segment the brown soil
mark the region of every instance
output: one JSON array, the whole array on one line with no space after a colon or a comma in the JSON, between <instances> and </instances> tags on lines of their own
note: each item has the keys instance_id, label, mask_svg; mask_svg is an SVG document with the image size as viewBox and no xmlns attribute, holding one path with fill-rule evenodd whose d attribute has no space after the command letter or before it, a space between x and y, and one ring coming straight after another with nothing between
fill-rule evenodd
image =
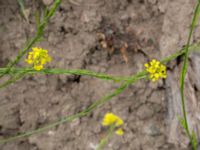
<instances>
[{"instance_id":1,"label":"brown soil","mask_svg":"<svg viewBox=\"0 0 200 150\"><path fill-rule=\"evenodd\" d=\"M143 64L153 58L159 59L169 55L182 47L186 41L193 11L196 1L185 0L76 0L64 0L55 15L51 20L45 32L44 39L36 45L49 50L53 60L49 67L54 68L79 69L88 69L98 72L102 72L114 75L131 75L143 69ZM181 58L179 58L168 64L168 79L154 83L147 81L140 81L126 89L122 94L116 97L110 102L94 111L90 116L81 118L69 123L63 124L41 134L36 135L5 144L0 146L0 150L93 150L100 140L106 133L106 129L102 128L100 123L103 116L108 111L116 114L122 118L125 123L124 127L125 133L122 137L116 136L111 140L105 150L189 150L189 142L178 122L177 116L181 116L181 102L179 90L179 77L181 66ZM102 81L98 79L82 76L48 75L37 75L35 76L28 76L14 84L0 91L0 138L11 136L21 132L28 131L46 125L55 121L61 117L76 113L82 110L104 95L112 91L119 86L115 83ZM5 1L0 0L0 67L5 66L8 61L16 56L18 52L23 46L27 38L32 37L35 31L34 11L44 9L49 0L37 1L25 0L26 13L28 17L28 21L23 19L16 1L10 0ZM199 115L200 77L199 79L200 69L199 64L200 58L198 53L191 55L189 71L189 76L187 77L186 92L190 124L198 134L200 118ZM200 32L196 30L194 35L193 42L198 41L200 36ZM26 65L22 60L17 66Z\"/></svg>"}]
</instances>

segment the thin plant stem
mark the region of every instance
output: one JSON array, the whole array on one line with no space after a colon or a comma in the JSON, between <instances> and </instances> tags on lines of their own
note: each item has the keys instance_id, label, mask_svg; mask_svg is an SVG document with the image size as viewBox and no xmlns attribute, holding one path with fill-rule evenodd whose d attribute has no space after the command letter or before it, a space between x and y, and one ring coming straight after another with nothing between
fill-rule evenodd
<instances>
[{"instance_id":1,"label":"thin plant stem","mask_svg":"<svg viewBox=\"0 0 200 150\"><path fill-rule=\"evenodd\" d=\"M34 44L40 40L43 35L44 30L49 20L54 14L58 6L60 5L61 1L62 0L55 0L54 4L52 6L49 11L48 10L45 16L44 16L42 20L39 24L37 28L37 31L35 36L27 43L23 49L19 51L19 53L14 60L9 62L6 68L8 69L4 73L0 75L0 78L4 76L13 66L17 64L20 60Z\"/></svg>"},{"instance_id":2,"label":"thin plant stem","mask_svg":"<svg viewBox=\"0 0 200 150\"><path fill-rule=\"evenodd\" d=\"M192 21L192 23L188 38L186 46L184 52L185 50L184 55L184 61L181 74L181 91L182 107L183 115L185 122L185 127L187 135L191 138L191 134L188 126L187 115L185 107L185 100L184 93L185 77L187 72L188 64L189 48L190 43L192 36L192 34L196 25L195 23L197 19L197 18L200 4L198 1L198 5L197 3L194 14Z\"/></svg>"},{"instance_id":3,"label":"thin plant stem","mask_svg":"<svg viewBox=\"0 0 200 150\"><path fill-rule=\"evenodd\" d=\"M2 144L25 137L30 136L34 134L40 133L52 128L56 127L57 126L66 122L72 121L76 119L90 114L95 109L110 101L111 99L112 98L120 94L131 84L141 79L143 79L147 77L147 76L146 72L142 71L144 72L140 72L135 75L131 77L131 80L127 81L124 83L118 88L113 92L103 97L95 102L87 108L84 110L76 114L69 116L64 117L60 119L60 120L53 123L47 125L43 127L30 131L28 131L24 133L19 133L19 134L15 136L9 137L5 139L0 140L0 144Z\"/></svg>"},{"instance_id":4,"label":"thin plant stem","mask_svg":"<svg viewBox=\"0 0 200 150\"><path fill-rule=\"evenodd\" d=\"M111 125L108 132L107 136L101 140L99 144L96 149L97 150L101 150L106 146L108 142L112 137L114 133L114 131L116 127L115 125Z\"/></svg>"},{"instance_id":5,"label":"thin plant stem","mask_svg":"<svg viewBox=\"0 0 200 150\"><path fill-rule=\"evenodd\" d=\"M102 79L105 80L112 80L117 82L122 81L126 81L130 79L130 77L116 76L114 76L102 73L99 73L87 70L81 69L72 70L64 69L43 69L39 71L36 70L32 68L13 68L6 74L9 74L24 73L28 75L39 74L44 74L53 75L57 74L74 75L82 75L89 76ZM0 74L3 73L8 69L6 68L0 68Z\"/></svg>"},{"instance_id":6,"label":"thin plant stem","mask_svg":"<svg viewBox=\"0 0 200 150\"><path fill-rule=\"evenodd\" d=\"M8 80L2 84L0 84L0 89L4 88L9 85L16 82L18 80L24 77L26 74L22 72L23 73L19 73L14 75Z\"/></svg>"},{"instance_id":7,"label":"thin plant stem","mask_svg":"<svg viewBox=\"0 0 200 150\"><path fill-rule=\"evenodd\" d=\"M189 47L193 32L197 23L197 22L199 15L200 9L199 11L200 4L199 0L198 2L195 9L194 15L192 21L191 27L188 38L187 43L185 48L184 57L184 61L181 74L181 78L180 80L181 82L180 87L181 93L182 105L182 109L184 120L184 124L185 122L184 126L186 131L186 133L189 138L194 150L198 149L197 148L197 147L193 145L193 140L189 127L187 118L187 114L185 106L184 88L185 82L185 77L187 72L188 64L189 51Z\"/></svg>"},{"instance_id":8,"label":"thin plant stem","mask_svg":"<svg viewBox=\"0 0 200 150\"><path fill-rule=\"evenodd\" d=\"M6 74L12 73L11 74L19 73L30 74L38 73L47 74L60 74L64 73L68 74L85 75L103 78L107 79L111 79L115 78L115 80L124 79L125 83L113 92L114 93L109 94L101 99L97 101L90 106L86 109L79 113L69 116L59 119L61 120L37 129L23 133L20 134L16 136L10 137L6 139L0 140L1 144L21 138L25 137L45 131L63 123L68 122L73 120L87 115L93 111L96 108L101 106L107 102L113 97L118 95L131 84L141 79L147 78L147 74L146 71L142 71L130 77L112 77L108 75L104 74L101 74L85 70L74 70L54 69L46 69L39 71L36 72L35 70L28 68L11 68L8 73L7 71ZM183 49L167 57L162 59L161 62L166 63L184 54L184 53ZM197 51L199 44L196 44L191 46L191 51L193 50ZM0 74L5 72L8 68L0 68Z\"/></svg>"},{"instance_id":9,"label":"thin plant stem","mask_svg":"<svg viewBox=\"0 0 200 150\"><path fill-rule=\"evenodd\" d=\"M121 81L123 82L122 85L113 92L103 97L92 104L87 108L80 112L73 115L67 116L62 118L55 122L34 130L21 133L15 136L10 137L0 140L0 144L1 144L15 140L35 134L40 133L47 130L55 127L61 124L72 121L78 118L86 116L93 112L96 108L100 107L111 100L115 96L120 94L131 84L141 79L144 79L148 77L146 71L142 71L132 76L128 77L119 77L111 76L106 74L98 73L86 70L76 70L54 69L44 69L40 71L36 71L32 69L28 68L13 68L27 52L37 41L39 41L43 34L45 28L50 18L54 14L56 9L60 5L61 0L56 0L50 9L51 10L47 10L44 17L41 22L38 23L36 35L26 44L24 49L22 49L14 60L14 61L9 62L6 68L0 68L0 77L7 75L15 75L11 79L4 83L2 87L4 87L16 81L26 75L35 74L64 74L85 75L90 76L106 80ZM200 2L198 2L195 11L194 16L192 22L191 28L187 42L187 45L182 50L178 51L171 55L161 60L162 63L166 63L180 56L184 55L184 62L181 75L181 88L182 108L187 136L189 137L192 144L194 150L197 150L194 143L194 139L190 131L188 126L187 115L185 108L184 91L184 82L187 70L189 52L193 50L197 50L197 47L199 47L199 42L198 44L190 45L192 34L196 25L198 16L199 16L199 12ZM105 143L103 141L103 146Z\"/></svg>"},{"instance_id":10,"label":"thin plant stem","mask_svg":"<svg viewBox=\"0 0 200 150\"><path fill-rule=\"evenodd\" d=\"M20 134L15 136L9 137L5 139L0 140L0 144L1 144L15 140L25 137L40 133L55 127L66 122L69 122L81 117L85 116L91 113L96 108L101 106L110 100L115 96L119 95L121 93L131 84L141 79L147 78L147 73L146 71L142 71L130 77L126 80L124 80L125 83L123 84L117 89L112 93L105 96L99 100L95 102L90 106L84 110L76 114L69 116L64 117L60 119L60 120L40 128L30 131L28 131L24 133L20 133ZM8 73L14 74L18 72L23 73L30 73L56 74L60 74L64 73L69 74L86 75L90 76L94 75L96 78L98 75L98 73L95 73L90 71L84 70L85 71L81 70L82 71L80 74L80 70L74 70L54 69L45 69L41 71L37 72L36 73L33 69L27 68L12 68L5 74L10 74ZM183 51L179 51L161 60L164 63L166 63L184 54L184 52ZM5 73L6 69L7 68L0 68L0 74L3 73ZM103 74L103 78L109 79L113 77L111 77L107 75ZM195 49L196 50L199 45L193 45L191 48L192 51L194 47ZM118 80L120 78L114 78ZM102 78L102 73L99 77L101 76Z\"/></svg>"},{"instance_id":11,"label":"thin plant stem","mask_svg":"<svg viewBox=\"0 0 200 150\"><path fill-rule=\"evenodd\" d=\"M80 69L75 70L59 69L58 68L52 69L45 69L38 71L35 70L31 68L12 68L8 70L7 68L0 68L0 76L3 74L12 74L21 73L21 72L28 75L39 74L62 74L71 75L69 74L78 75L84 75L94 77L105 80L112 80L116 82L126 81L130 80L130 77L117 76L113 76L101 73L97 73L92 71ZM166 63L175 59L180 56L184 55L185 51L184 52L185 48L182 49L166 57L161 60L161 63L166 64ZM199 51L200 43L195 44L191 45L190 46L190 52L197 52ZM12 82L14 80L17 81L16 79L12 79L12 78L5 82L7 83L0 84L0 88L6 87L7 86L13 83L14 82ZM13 80L11 82L9 80ZM20 79L22 78L17 78Z\"/></svg>"}]
</instances>

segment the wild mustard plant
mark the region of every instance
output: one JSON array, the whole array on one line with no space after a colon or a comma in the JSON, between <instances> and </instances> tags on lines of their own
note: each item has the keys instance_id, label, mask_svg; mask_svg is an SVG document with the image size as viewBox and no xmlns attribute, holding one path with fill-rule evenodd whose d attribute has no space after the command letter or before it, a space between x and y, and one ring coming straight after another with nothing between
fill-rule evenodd
<instances>
[{"instance_id":1,"label":"wild mustard plant","mask_svg":"<svg viewBox=\"0 0 200 150\"><path fill-rule=\"evenodd\" d=\"M102 121L102 125L104 126L108 126L109 128L108 132L105 138L102 139L98 145L96 149L97 150L102 150L111 138L112 137L114 133L120 136L124 134L124 133L121 127L124 123L122 119L114 114L112 113L106 113L104 116L104 117Z\"/></svg>"},{"instance_id":2,"label":"wild mustard plant","mask_svg":"<svg viewBox=\"0 0 200 150\"><path fill-rule=\"evenodd\" d=\"M18 54L14 60L10 61L9 62L6 67L6 71L4 73L0 74L0 78L1 78L9 72L20 60L28 51L33 45L41 40L42 37L44 32L45 28L47 25L50 19L55 13L56 10L59 6L61 2L61 0L55 0L51 7L48 10L48 7L45 11L45 15L40 19L39 19L36 21L37 25L37 30L35 36L29 40L28 41L22 50L20 50ZM5 82L9 83L13 80L14 77ZM4 87L4 83L3 83L0 87ZM10 84L5 84L8 85Z\"/></svg>"},{"instance_id":3,"label":"wild mustard plant","mask_svg":"<svg viewBox=\"0 0 200 150\"><path fill-rule=\"evenodd\" d=\"M25 61L29 64L33 65L33 68L38 71L44 68L44 66L47 62L51 62L52 58L48 55L48 50L45 50L41 48L35 47L33 47L31 52L28 53L28 57Z\"/></svg>"},{"instance_id":4,"label":"wild mustard plant","mask_svg":"<svg viewBox=\"0 0 200 150\"><path fill-rule=\"evenodd\" d=\"M150 62L145 64L144 66L146 67L146 71L148 72L150 76L149 76L150 78L153 82L159 80L161 78L165 78L167 77L166 70L166 66L162 64L158 61L154 59Z\"/></svg>"},{"instance_id":5,"label":"wild mustard plant","mask_svg":"<svg viewBox=\"0 0 200 150\"><path fill-rule=\"evenodd\" d=\"M149 79L153 81L157 81L161 78L167 78L166 70L166 66L162 63L166 63L180 56L185 56L181 79L181 88L182 106L183 114L184 118L181 119L182 124L191 142L193 149L196 150L198 141L194 132L189 130L187 119L187 114L185 109L184 98L184 81L187 69L189 51L193 51L200 48L200 43L190 45L190 40L192 36L193 31L197 23L200 11L200 0L199 0L197 5L195 11L190 32L188 40L186 47L163 59L161 61L153 60L145 65L146 69L132 76L128 77L117 77L111 76L106 74L96 73L86 70L78 70L52 69L43 69L45 64L51 61L51 57L48 55L48 51L38 48L33 49L33 51L28 53L28 57L26 60L27 63L33 65L33 69L21 68L13 68L27 52L42 36L45 28L50 18L54 14L56 9L60 5L61 0L55 0L55 1L51 8L47 11L42 19L38 21L37 30L36 34L25 47L21 50L16 58L12 61L4 68L0 68L0 77L11 74L17 74L5 83L6 86L16 81L23 76L33 73L54 74L69 74L86 75L108 80L119 81L123 82L123 84L113 92L101 98L95 102L90 106L84 110L76 114L70 116L66 116L53 123L40 128L13 136L0 140L1 144L24 137L28 136L45 131L65 122L69 122L75 119L86 116L96 109L96 108L101 106L107 102L111 100L111 98L118 95L124 91L129 85L141 79L147 78L147 72L149 75ZM107 113L104 117L102 124L104 126L108 126L110 130L107 138L102 140L100 146L105 144L114 132L118 135L123 135L123 131L121 127L123 124L123 120L117 116L111 113ZM39 73L38 70L42 70ZM5 87L4 85L1 87Z\"/></svg>"},{"instance_id":6,"label":"wild mustard plant","mask_svg":"<svg viewBox=\"0 0 200 150\"><path fill-rule=\"evenodd\" d=\"M123 120L119 117L115 115L112 113L106 113L102 121L102 125L105 126L112 126L119 127L123 125L124 124ZM123 135L123 130L120 128L118 128L115 133L118 135Z\"/></svg>"}]
</instances>

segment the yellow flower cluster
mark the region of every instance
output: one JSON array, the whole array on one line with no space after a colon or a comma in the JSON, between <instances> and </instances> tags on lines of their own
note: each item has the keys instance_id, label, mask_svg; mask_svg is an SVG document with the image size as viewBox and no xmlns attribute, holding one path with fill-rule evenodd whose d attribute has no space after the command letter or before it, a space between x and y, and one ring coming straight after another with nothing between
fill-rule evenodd
<instances>
[{"instance_id":1,"label":"yellow flower cluster","mask_svg":"<svg viewBox=\"0 0 200 150\"><path fill-rule=\"evenodd\" d=\"M162 64L158 61L154 59L150 62L145 64L144 66L146 67L146 71L150 74L150 78L152 81L156 81L160 79L161 78L165 78L167 77L166 70L166 66Z\"/></svg>"},{"instance_id":2,"label":"yellow flower cluster","mask_svg":"<svg viewBox=\"0 0 200 150\"><path fill-rule=\"evenodd\" d=\"M124 124L123 120L117 116L112 113L106 113L102 121L102 125L105 126L110 126L115 125L113 126L119 127ZM118 135L123 135L124 132L123 131L120 127L119 129L117 129L115 133Z\"/></svg>"},{"instance_id":3,"label":"yellow flower cluster","mask_svg":"<svg viewBox=\"0 0 200 150\"><path fill-rule=\"evenodd\" d=\"M33 47L31 52L28 53L28 57L25 61L29 64L32 64L34 69L39 71L39 70L43 69L43 67L47 62L51 62L52 58L48 55L48 50L45 50L41 48L35 47Z\"/></svg>"}]
</instances>

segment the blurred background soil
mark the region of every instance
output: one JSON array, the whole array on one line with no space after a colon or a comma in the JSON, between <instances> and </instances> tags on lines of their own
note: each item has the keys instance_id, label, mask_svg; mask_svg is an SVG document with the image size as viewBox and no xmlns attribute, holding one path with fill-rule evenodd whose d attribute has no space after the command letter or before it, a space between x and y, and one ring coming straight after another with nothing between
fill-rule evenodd
<instances>
[{"instance_id":1,"label":"blurred background soil","mask_svg":"<svg viewBox=\"0 0 200 150\"><path fill-rule=\"evenodd\" d=\"M182 48L186 42L195 4L195 0L74 0L63 0L55 15L51 20L45 32L44 38L36 46L42 47L48 50L53 59L52 63L47 67L54 68L77 69L88 69L93 71L116 75L126 76L131 75L143 69L143 64L154 58L160 59L169 55ZM108 150L190 150L189 142L184 133L178 121L177 116L181 116L181 102L179 88L179 75L181 70L182 58L179 58L167 64L168 68L168 79L154 83L144 80L140 81L126 89L122 94L112 99L112 101L97 109L91 115L76 120L70 123L65 123L45 132L5 144L0 146L0 150L93 150L98 143L105 135L107 130L101 126L101 120L106 112L113 112L122 118L125 122L124 129L125 133L122 137L116 136L111 140L105 149ZM61 117L70 115L81 111L106 94L110 93L120 85L118 83L108 82L89 77L72 75L68 76L64 75L35 75L33 76L27 76L16 83L0 91L0 138L9 137L18 133L35 129L53 122ZM35 12L39 10L44 10L45 7L51 5L53 0L25 0L25 12L27 20L22 17L17 1L11 0L4 1L0 0L0 67L4 67L10 59L14 58L25 43L27 39L33 36L35 32ZM186 102L189 115L190 126L195 129L195 131L199 136L200 111L199 107L200 95L200 80L199 76L200 72L200 58L198 53L191 53L190 58L189 75L186 79ZM198 26L193 37L193 42L199 41L200 31ZM27 66L22 59L17 67Z\"/></svg>"}]
</instances>

